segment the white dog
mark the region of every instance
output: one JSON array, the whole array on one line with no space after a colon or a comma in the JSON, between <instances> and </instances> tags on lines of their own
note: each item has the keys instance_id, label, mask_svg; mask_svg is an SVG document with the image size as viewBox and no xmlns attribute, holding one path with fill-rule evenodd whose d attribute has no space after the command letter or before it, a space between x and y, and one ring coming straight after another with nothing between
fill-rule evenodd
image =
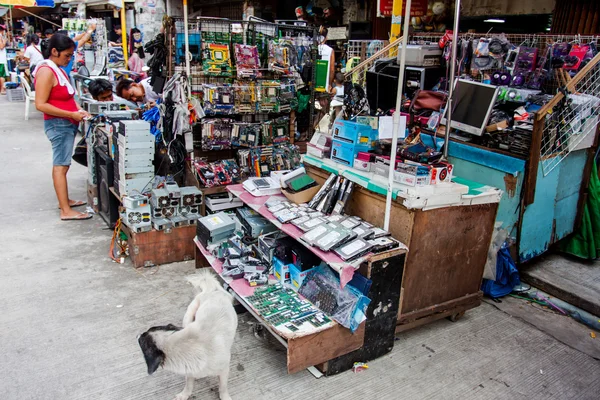
<instances>
[{"instance_id":1,"label":"white dog","mask_svg":"<svg viewBox=\"0 0 600 400\"><path fill-rule=\"evenodd\" d=\"M183 320L183 329L172 325L152 327L137 339L146 360L149 375L154 373L160 365L165 369L186 376L185 388L176 396L175 400L187 400L192 393L195 379L210 376L219 376L219 392L221 400L231 400L227 386L232 346L238 323L237 316L232 303L233 297L223 289L215 275L207 269L189 279L199 293L188 307Z\"/></svg>"}]
</instances>

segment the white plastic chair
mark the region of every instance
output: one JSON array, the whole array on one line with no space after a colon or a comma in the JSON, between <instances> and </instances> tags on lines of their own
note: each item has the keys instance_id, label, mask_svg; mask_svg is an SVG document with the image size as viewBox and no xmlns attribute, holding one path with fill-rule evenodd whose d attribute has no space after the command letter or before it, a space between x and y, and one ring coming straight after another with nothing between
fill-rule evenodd
<instances>
[{"instance_id":1,"label":"white plastic chair","mask_svg":"<svg viewBox=\"0 0 600 400\"><path fill-rule=\"evenodd\" d=\"M35 102L35 91L32 91L28 81L26 77L21 72L20 77L20 81L24 89L25 97L25 120L28 120L29 116L29 112L30 104L31 101Z\"/></svg>"}]
</instances>

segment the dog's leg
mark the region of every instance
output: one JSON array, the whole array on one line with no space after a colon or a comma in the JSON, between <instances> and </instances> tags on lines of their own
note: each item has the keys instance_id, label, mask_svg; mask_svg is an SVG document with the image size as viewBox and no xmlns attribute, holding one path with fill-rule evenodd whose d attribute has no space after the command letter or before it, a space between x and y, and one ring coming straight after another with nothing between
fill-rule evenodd
<instances>
[{"instance_id":1,"label":"dog's leg","mask_svg":"<svg viewBox=\"0 0 600 400\"><path fill-rule=\"evenodd\" d=\"M193 391L194 384L195 378L191 377L186 377L186 383L184 388L182 392L177 395L174 400L186 400L189 398Z\"/></svg>"},{"instance_id":2,"label":"dog's leg","mask_svg":"<svg viewBox=\"0 0 600 400\"><path fill-rule=\"evenodd\" d=\"M189 305L183 318L183 320L182 324L184 328L195 320L195 315L200 305L200 302L197 295L192 302Z\"/></svg>"},{"instance_id":3,"label":"dog's leg","mask_svg":"<svg viewBox=\"0 0 600 400\"><path fill-rule=\"evenodd\" d=\"M232 400L228 392L228 388L227 386L229 373L229 369L225 369L219 376L219 392L220 400Z\"/></svg>"}]
</instances>

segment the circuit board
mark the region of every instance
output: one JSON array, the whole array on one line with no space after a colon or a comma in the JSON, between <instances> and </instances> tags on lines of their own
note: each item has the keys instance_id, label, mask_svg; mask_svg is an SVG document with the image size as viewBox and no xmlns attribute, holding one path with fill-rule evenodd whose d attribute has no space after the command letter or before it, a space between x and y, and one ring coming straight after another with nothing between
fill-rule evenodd
<instances>
[{"instance_id":1,"label":"circuit board","mask_svg":"<svg viewBox=\"0 0 600 400\"><path fill-rule=\"evenodd\" d=\"M274 326L283 326L293 332L300 330L303 324L307 323L316 328L329 324L331 319L305 299L301 299L296 292L277 283L275 284L256 289L253 295L245 298L252 306L266 321Z\"/></svg>"}]
</instances>

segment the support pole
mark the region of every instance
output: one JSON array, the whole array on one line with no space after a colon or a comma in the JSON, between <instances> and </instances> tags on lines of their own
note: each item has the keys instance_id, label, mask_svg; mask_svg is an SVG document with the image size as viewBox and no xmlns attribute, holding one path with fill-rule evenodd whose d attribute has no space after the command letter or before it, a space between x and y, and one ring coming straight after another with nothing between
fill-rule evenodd
<instances>
[{"instance_id":1,"label":"support pole","mask_svg":"<svg viewBox=\"0 0 600 400\"><path fill-rule=\"evenodd\" d=\"M457 46L459 26L459 21L461 0L455 0L455 11L451 54L450 61L451 59L450 77L448 82L449 86L449 92L446 109L447 109L447 114L445 138L445 143L443 153L444 158L447 159L448 155L450 140L452 109L453 96L454 82L456 70L456 62Z\"/></svg>"},{"instance_id":2,"label":"support pole","mask_svg":"<svg viewBox=\"0 0 600 400\"><path fill-rule=\"evenodd\" d=\"M185 45L185 58L186 74L186 78L188 81L188 94L187 92L188 97L191 97L190 65L189 37L188 16L188 4L187 0L183 0L184 27Z\"/></svg>"},{"instance_id":3,"label":"support pole","mask_svg":"<svg viewBox=\"0 0 600 400\"><path fill-rule=\"evenodd\" d=\"M121 24L122 36L122 44L124 59L124 68L128 70L128 40L126 23L125 6L125 0L122 0L122 3L120 13Z\"/></svg>"},{"instance_id":4,"label":"support pole","mask_svg":"<svg viewBox=\"0 0 600 400\"><path fill-rule=\"evenodd\" d=\"M393 184L393 180L396 160L397 146L400 124L400 111L402 103L403 86L405 71L405 61L409 32L410 16L411 0L407 0L404 18L404 27L400 63L398 86L396 104L395 110L393 116L392 148L391 149L390 166L388 178L388 186L387 190L385 214L384 221L384 229L389 231L389 225L391 213L391 208Z\"/></svg>"}]
</instances>

